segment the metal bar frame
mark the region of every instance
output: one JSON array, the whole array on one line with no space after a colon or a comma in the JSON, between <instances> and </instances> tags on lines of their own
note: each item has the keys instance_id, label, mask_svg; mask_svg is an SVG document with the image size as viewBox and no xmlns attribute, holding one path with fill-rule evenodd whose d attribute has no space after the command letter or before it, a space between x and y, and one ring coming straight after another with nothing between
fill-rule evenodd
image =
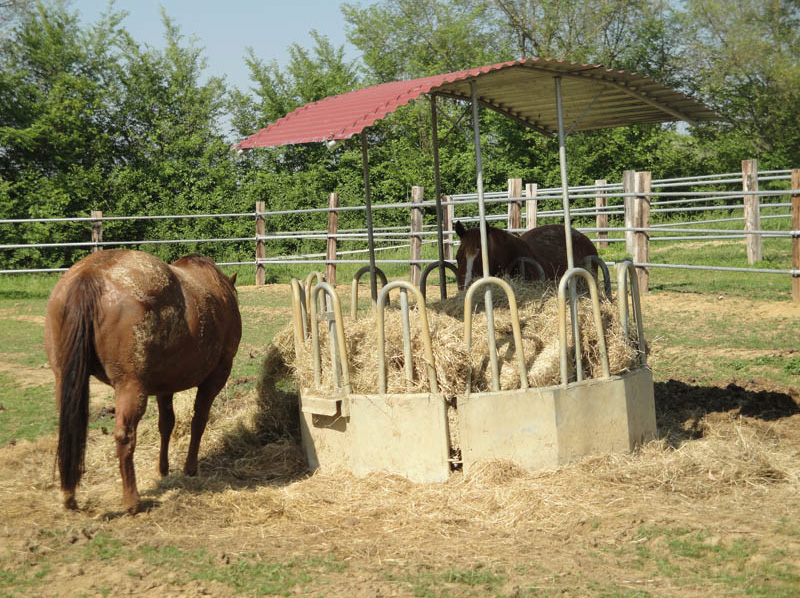
<instances>
[{"instance_id":1,"label":"metal bar frame","mask_svg":"<svg viewBox=\"0 0 800 598\"><path fill-rule=\"evenodd\" d=\"M567 353L567 342L566 319L567 287L575 288L572 279L577 276L584 278L589 288L592 305L594 323L598 336L598 350L600 354L602 373L602 380L610 377L608 354L603 326L597 285L592 274L582 268L572 268L566 272L559 283L558 292L558 311L560 363L562 385L567 386L569 382L569 377ZM576 301L570 298L572 310L575 351L577 356L580 351L580 332L578 324ZM578 359L576 361L576 380L580 382L583 378L582 367Z\"/></svg>"},{"instance_id":2,"label":"metal bar frame","mask_svg":"<svg viewBox=\"0 0 800 598\"><path fill-rule=\"evenodd\" d=\"M620 321L625 338L629 339L629 314L628 295L630 291L632 305L637 334L637 346L641 367L647 366L646 347L643 326L638 279L633 261L627 258L616 264L617 276L617 287L618 291L617 298Z\"/></svg>"},{"instance_id":3,"label":"metal bar frame","mask_svg":"<svg viewBox=\"0 0 800 598\"><path fill-rule=\"evenodd\" d=\"M378 392L382 395L387 394L387 380L385 350L385 308L388 301L390 291L396 288L400 288L403 294L410 292L415 295L421 320L421 333L423 338L427 375L431 394L438 395L435 360L433 354L426 307L421 291L417 287L406 281L394 281L383 287L379 295L377 305L378 383ZM404 326L403 336L404 352L407 361L406 366L407 383L413 384L413 364L410 359L411 351L411 345L410 330ZM407 301L403 301L401 296L401 308L404 314L404 322L408 317L409 308ZM409 380L409 368L411 369L412 374Z\"/></svg>"},{"instance_id":4,"label":"metal bar frame","mask_svg":"<svg viewBox=\"0 0 800 598\"><path fill-rule=\"evenodd\" d=\"M527 370L521 334L516 297L511 286L504 280L496 277L484 276L469 287L465 295L464 308L464 340L467 353L471 353L472 343L472 303L478 288L484 286L497 285L503 290L508 298L518 371L520 378L520 389L528 390ZM495 392L500 391L499 374L499 367L497 355L494 320L487 317L487 331L491 372L491 390ZM471 361L467 365L465 396L469 396L471 392L472 378L472 372Z\"/></svg>"},{"instance_id":5,"label":"metal bar frame","mask_svg":"<svg viewBox=\"0 0 800 598\"><path fill-rule=\"evenodd\" d=\"M310 301L311 307L310 313L311 325L312 354L314 365L314 384L317 389L321 386L321 361L319 341L319 325L317 309L317 304L320 292L324 292L330 299L335 326L335 339L329 338L330 345L336 343L337 347L336 353L341 371L341 378L335 386L337 391L346 396L352 393L343 324L341 305L338 295L328 283L318 282L311 291ZM333 371L337 371L336 366Z\"/></svg>"}]
</instances>

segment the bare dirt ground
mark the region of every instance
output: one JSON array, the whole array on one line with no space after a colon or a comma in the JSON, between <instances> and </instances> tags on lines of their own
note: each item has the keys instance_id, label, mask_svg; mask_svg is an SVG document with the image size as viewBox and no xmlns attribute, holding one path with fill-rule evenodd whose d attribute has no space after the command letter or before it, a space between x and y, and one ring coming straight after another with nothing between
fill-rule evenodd
<instances>
[{"instance_id":1,"label":"bare dirt ground","mask_svg":"<svg viewBox=\"0 0 800 598\"><path fill-rule=\"evenodd\" d=\"M62 511L54 467L55 437L0 447L0 579L30 579L30 594L12 585L7 595L68 596L215 596L288 594L356 598L386 596L791 596L800 590L800 392L796 387L757 380L705 381L663 378L655 385L659 438L632 454L596 456L546 471L527 473L508 463L490 463L468 476L456 472L445 484L415 484L396 476L377 474L360 479L342 472L308 474L296 442L270 438L261 427L259 391L238 392L236 379L217 400L201 452L200 476L191 479L177 472L161 480L155 474L158 436L154 418L142 422L136 456L138 480L148 509L135 517L120 514L121 490L109 418L94 401L85 475L78 493L80 512ZM645 299L645 319L683 310L692 319L719 312L721 299L664 294ZM725 309L747 318L800 319L800 313L766 303L727 301ZM175 406L178 423L171 452L171 467L179 472L188 446L189 397ZM270 576L275 563L284 586L250 586L242 579ZM658 381L659 362L671 348L656 340L650 359ZM19 372L20 384L50 383ZM15 371L0 355L0 371ZM198 569L220 574L196 575Z\"/></svg>"}]
</instances>

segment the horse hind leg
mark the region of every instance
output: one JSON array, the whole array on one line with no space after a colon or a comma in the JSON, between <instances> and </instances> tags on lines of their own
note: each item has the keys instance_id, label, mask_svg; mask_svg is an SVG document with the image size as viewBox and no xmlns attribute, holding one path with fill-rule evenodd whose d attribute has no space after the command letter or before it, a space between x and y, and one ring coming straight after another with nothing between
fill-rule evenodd
<instances>
[{"instance_id":1,"label":"horse hind leg","mask_svg":"<svg viewBox=\"0 0 800 598\"><path fill-rule=\"evenodd\" d=\"M159 416L158 425L161 441L158 468L160 476L166 476L169 472L169 463L168 452L171 435L174 428L175 421L175 417L173 405L173 394L157 395Z\"/></svg>"},{"instance_id":2,"label":"horse hind leg","mask_svg":"<svg viewBox=\"0 0 800 598\"><path fill-rule=\"evenodd\" d=\"M123 507L132 515L138 513L140 505L134 466L134 453L136 445L136 437L138 424L146 409L147 401L147 396L142 388L137 385L132 385L125 388L115 389L115 425L114 436L116 443L123 488Z\"/></svg>"},{"instance_id":3,"label":"horse hind leg","mask_svg":"<svg viewBox=\"0 0 800 598\"><path fill-rule=\"evenodd\" d=\"M208 421L210 410L214 400L224 386L230 373L232 362L217 368L198 388L194 408L194 413L191 426L191 438L184 469L186 475L192 476L197 475L199 446Z\"/></svg>"}]
</instances>

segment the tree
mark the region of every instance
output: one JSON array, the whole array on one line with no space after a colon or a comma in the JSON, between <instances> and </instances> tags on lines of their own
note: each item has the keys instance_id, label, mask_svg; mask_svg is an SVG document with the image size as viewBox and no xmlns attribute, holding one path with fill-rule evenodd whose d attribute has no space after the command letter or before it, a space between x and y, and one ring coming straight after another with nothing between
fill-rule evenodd
<instances>
[{"instance_id":1,"label":"tree","mask_svg":"<svg viewBox=\"0 0 800 598\"><path fill-rule=\"evenodd\" d=\"M81 29L76 15L68 13L61 4L49 7L38 3L35 10L21 16L11 35L1 40L0 63L0 176L6 201L0 205L0 212L6 217L26 217L87 214L90 203L105 196L108 177L115 158L113 122L119 83L114 65L122 34L117 28L122 15L110 12L89 30ZM31 226L24 229L16 227L11 237L27 236L28 240L71 241L76 233L75 227L44 231ZM66 248L53 253L55 263L72 260L73 252ZM37 260L37 252L19 253L15 260Z\"/></svg>"},{"instance_id":2,"label":"tree","mask_svg":"<svg viewBox=\"0 0 800 598\"><path fill-rule=\"evenodd\" d=\"M202 50L191 44L185 46L177 26L164 15L165 49L159 50L139 46L121 26L125 14L111 11L86 29L61 4L39 5L0 44L0 215L7 218L88 216L91 209L102 209L107 216L239 211L235 171L228 144L216 128L224 107L225 89L223 81L213 77L201 83L205 66ZM106 224L106 238L145 239L239 236L230 222L214 223L208 220L187 220L179 231L164 221L115 222ZM85 225L64 224L61 228L26 225L12 228L7 240L62 242L89 240ZM15 253L9 259L21 265L69 265L87 250L64 246L41 255L33 249ZM158 248L153 251L168 259L195 247Z\"/></svg>"},{"instance_id":3,"label":"tree","mask_svg":"<svg viewBox=\"0 0 800 598\"><path fill-rule=\"evenodd\" d=\"M0 38L4 37L15 25L33 10L34 4L34 0L0 0Z\"/></svg>"},{"instance_id":4,"label":"tree","mask_svg":"<svg viewBox=\"0 0 800 598\"><path fill-rule=\"evenodd\" d=\"M684 75L694 92L725 117L726 122L699 128L695 132L705 143L714 145L734 163L744 154L764 158L765 163L785 168L800 164L800 132L796 124L800 119L800 3L796 0L744 0L732 3L715 0L687 0L685 12L681 15L685 42L682 52Z\"/></svg>"},{"instance_id":5,"label":"tree","mask_svg":"<svg viewBox=\"0 0 800 598\"><path fill-rule=\"evenodd\" d=\"M162 10L165 46L163 50L142 47L130 39L126 45L122 77L123 91L119 104L117 127L122 158L113 174L108 204L113 213L130 214L174 214L228 212L242 209L236 191L235 171L228 144L218 129L217 123L225 108L225 85L221 78L213 77L201 82L206 64L202 49L191 41L186 45L178 27ZM129 224L124 236L136 238L175 238L174 224L161 221ZM180 235L184 237L209 236L209 220L188 220L181 225ZM168 259L198 248L157 248L155 252ZM233 229L223 227L216 230L216 237Z\"/></svg>"},{"instance_id":6,"label":"tree","mask_svg":"<svg viewBox=\"0 0 800 598\"><path fill-rule=\"evenodd\" d=\"M256 201L266 200L268 210L286 210L286 215L270 218L266 223L268 232L303 230L324 227L326 214L310 217L290 213L299 208L320 207L330 192L352 187L348 180L360 178L360 172L349 167L350 161L344 156L355 151L350 145L344 144L331 151L322 144L306 144L276 148L259 148L239 157L237 164L240 197L252 208ZM357 88L360 83L355 65L345 60L343 47L335 47L326 36L311 31L314 45L310 50L293 43L289 48L289 64L283 69L275 62L263 62L250 49L246 58L254 85L254 95L234 89L229 96L233 126L240 138L251 134L293 111L297 107ZM319 243L290 239L279 244L284 251L307 250L319 251ZM349 219L346 215L340 222L345 227ZM347 205L347 193L341 205Z\"/></svg>"},{"instance_id":7,"label":"tree","mask_svg":"<svg viewBox=\"0 0 800 598\"><path fill-rule=\"evenodd\" d=\"M342 4L342 11L348 26L348 40L359 48L372 81L377 83L425 76L465 69L503 60L511 56L506 39L496 34L501 25L485 0L415 0L403 1L385 0L363 8L350 4Z\"/></svg>"}]
</instances>

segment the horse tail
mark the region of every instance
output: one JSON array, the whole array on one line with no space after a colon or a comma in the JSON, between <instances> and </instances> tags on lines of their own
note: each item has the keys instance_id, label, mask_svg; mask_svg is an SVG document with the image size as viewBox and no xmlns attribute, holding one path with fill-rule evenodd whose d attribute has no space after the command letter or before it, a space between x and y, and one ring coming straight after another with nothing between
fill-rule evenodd
<instances>
[{"instance_id":1,"label":"horse tail","mask_svg":"<svg viewBox=\"0 0 800 598\"><path fill-rule=\"evenodd\" d=\"M66 296L59 342L61 348L59 414L58 463L62 490L72 492L77 486L84 471L85 455L89 415L89 379L92 364L96 359L94 340L94 322L101 291L101 283L94 275L87 273L74 280Z\"/></svg>"}]
</instances>

